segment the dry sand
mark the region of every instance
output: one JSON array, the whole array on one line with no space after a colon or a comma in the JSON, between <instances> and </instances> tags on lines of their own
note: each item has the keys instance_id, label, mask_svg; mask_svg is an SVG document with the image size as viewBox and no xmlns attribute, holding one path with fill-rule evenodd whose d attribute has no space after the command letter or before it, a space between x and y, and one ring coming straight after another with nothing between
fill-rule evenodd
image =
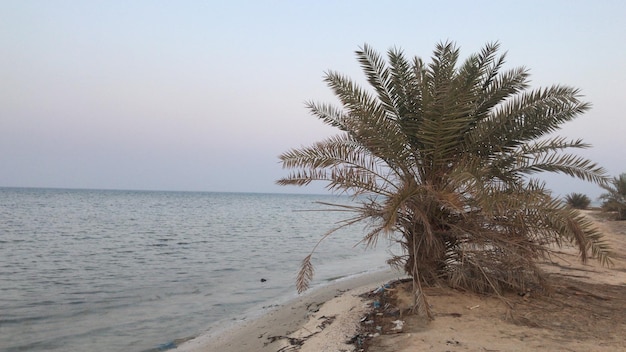
<instances>
[{"instance_id":1,"label":"dry sand","mask_svg":"<svg viewBox=\"0 0 626 352\"><path fill-rule=\"evenodd\" d=\"M443 288L429 288L427 291L436 319L430 323L417 316L396 317L391 314L393 307L407 306L410 298L400 289L388 293L386 298L392 307L374 322L383 328L383 335L365 340L364 350L380 352L431 351L626 351L626 221L609 221L599 211L585 211L584 214L594 221L612 247L614 264L611 268L602 267L595 259L581 265L573 247L560 248L558 254L542 265L549 274L554 291L549 297L534 292L510 293L501 298L484 296ZM402 331L391 331L392 321L401 319L405 322ZM376 319L375 311L369 315Z\"/></svg>"},{"instance_id":2,"label":"dry sand","mask_svg":"<svg viewBox=\"0 0 626 352\"><path fill-rule=\"evenodd\" d=\"M436 320L429 322L418 316L405 314L403 309L410 305L411 297L403 288L409 284L398 281L399 273L390 271L343 281L300 297L256 320L217 336L209 335L192 340L177 349L184 352L235 351L374 351L378 352L433 351L626 351L626 222L606 220L598 211L585 211L603 233L612 247L614 264L611 268L602 267L594 260L581 265L573 248L561 248L557 257L543 264L550 276L555 290L551 296L539 295L534 292L512 293L500 298L483 296L442 287L426 289ZM374 294L373 290L390 281L395 281L391 289ZM383 304L383 308L375 309L371 303L375 300ZM349 339L357 344L348 344Z\"/></svg>"}]
</instances>

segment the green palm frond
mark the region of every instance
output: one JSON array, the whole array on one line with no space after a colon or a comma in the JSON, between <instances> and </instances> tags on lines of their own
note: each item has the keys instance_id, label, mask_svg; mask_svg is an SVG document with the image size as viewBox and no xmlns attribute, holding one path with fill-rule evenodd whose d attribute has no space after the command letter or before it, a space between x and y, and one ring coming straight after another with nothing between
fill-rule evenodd
<instances>
[{"instance_id":1,"label":"green palm frond","mask_svg":"<svg viewBox=\"0 0 626 352\"><path fill-rule=\"evenodd\" d=\"M480 135L492 136L488 143L495 145L508 146L518 146L524 142L531 141L556 131L562 123L569 121L589 109L590 104L579 101L578 96L579 90L568 87L554 86L549 88L536 90L519 94L496 107L488 123L483 126L488 129Z\"/></svg>"},{"instance_id":2,"label":"green palm frond","mask_svg":"<svg viewBox=\"0 0 626 352\"><path fill-rule=\"evenodd\" d=\"M395 121L389 118L389 113L368 94L363 90L357 87L348 79L338 74L331 73L327 75L326 80L343 102L347 111L341 119L342 124L353 139L368 149L373 154L385 160L391 165L406 158L406 138ZM314 114L327 116L328 108L320 112L313 110ZM315 110L315 105L310 107Z\"/></svg>"},{"instance_id":3,"label":"green palm frond","mask_svg":"<svg viewBox=\"0 0 626 352\"><path fill-rule=\"evenodd\" d=\"M361 188L382 193L385 188L393 189L395 185L389 168L378 158L370 154L368 150L352 140L349 136L339 135L317 143L312 146L288 151L279 156L285 168L299 168L300 170L278 181L281 185L293 184L298 185L305 185L313 181L329 181L329 189L343 191L350 190L357 191Z\"/></svg>"},{"instance_id":4,"label":"green palm frond","mask_svg":"<svg viewBox=\"0 0 626 352\"><path fill-rule=\"evenodd\" d=\"M343 134L328 138L311 146L297 149L292 149L280 155L279 157L285 168L324 168L342 165L346 165L368 169L376 167L376 161L368 151L368 150L352 140L349 136Z\"/></svg>"},{"instance_id":5,"label":"green palm frond","mask_svg":"<svg viewBox=\"0 0 626 352\"><path fill-rule=\"evenodd\" d=\"M398 113L397 119L403 130L410 136L414 135L421 119L422 93L422 83L424 75L424 63L417 57L412 63L406 59L402 51L398 49L392 49L388 51L389 69L391 73L391 84L390 91L393 92L393 104Z\"/></svg>"},{"instance_id":6,"label":"green palm frond","mask_svg":"<svg viewBox=\"0 0 626 352\"><path fill-rule=\"evenodd\" d=\"M346 120L349 118L341 108L334 106L330 104L320 104L313 102L307 102L306 106L313 115L321 119L325 123L342 131L349 132L349 128L346 124Z\"/></svg>"},{"instance_id":7,"label":"green palm frond","mask_svg":"<svg viewBox=\"0 0 626 352\"><path fill-rule=\"evenodd\" d=\"M541 172L561 173L587 181L603 184L608 180L604 175L605 170L597 164L588 159L578 156L570 154L563 154L556 152L546 152L533 155L533 158L527 157L518 159L518 163L511 168L511 173L530 174Z\"/></svg>"},{"instance_id":8,"label":"green palm frond","mask_svg":"<svg viewBox=\"0 0 626 352\"><path fill-rule=\"evenodd\" d=\"M456 70L456 66L459 56L460 50L451 42L441 42L436 45L431 58L431 63L428 65L429 69L427 74L430 78L430 90L438 93L442 93L449 87L449 83L454 77Z\"/></svg>"},{"instance_id":9,"label":"green palm frond","mask_svg":"<svg viewBox=\"0 0 626 352\"><path fill-rule=\"evenodd\" d=\"M571 148L576 148L583 149L590 148L591 145L583 142L582 139L570 140L565 139L567 138L557 136L552 138L542 140L534 142L524 143L520 148L520 152L523 154L538 154L548 152L560 151Z\"/></svg>"},{"instance_id":10,"label":"green palm frond","mask_svg":"<svg viewBox=\"0 0 626 352\"><path fill-rule=\"evenodd\" d=\"M276 181L276 184L283 186L291 185L298 186L305 186L315 181L332 181L328 174L325 170L300 170L289 173L289 175Z\"/></svg>"},{"instance_id":11,"label":"green palm frond","mask_svg":"<svg viewBox=\"0 0 626 352\"><path fill-rule=\"evenodd\" d=\"M367 45L364 45L362 49L355 52L361 65L362 69L366 76L368 81L377 94L378 99L387 112L390 113L393 118L396 119L400 116L400 112L396 104L394 97L395 93L392 85L391 74L385 62L380 55Z\"/></svg>"},{"instance_id":12,"label":"green palm frond","mask_svg":"<svg viewBox=\"0 0 626 352\"><path fill-rule=\"evenodd\" d=\"M340 101L343 107L349 116L353 118L358 117L366 119L369 118L368 114L373 112L377 115L383 114L384 110L383 108L376 99L346 76L334 71L329 71L325 77L325 81Z\"/></svg>"},{"instance_id":13,"label":"green palm frond","mask_svg":"<svg viewBox=\"0 0 626 352\"><path fill-rule=\"evenodd\" d=\"M527 69L523 67L516 68L502 73L498 71L503 63L504 57L501 57L502 61L495 64L482 87L482 91L477 109L475 115L482 119L488 117L493 108L504 102L510 97L514 96L528 87L528 79L529 75Z\"/></svg>"}]
</instances>

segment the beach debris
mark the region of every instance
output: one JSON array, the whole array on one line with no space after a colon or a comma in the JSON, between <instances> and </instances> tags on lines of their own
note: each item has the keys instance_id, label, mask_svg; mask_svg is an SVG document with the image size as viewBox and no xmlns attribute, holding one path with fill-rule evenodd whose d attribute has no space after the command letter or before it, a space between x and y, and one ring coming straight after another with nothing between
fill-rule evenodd
<instances>
[{"instance_id":1,"label":"beach debris","mask_svg":"<svg viewBox=\"0 0 626 352\"><path fill-rule=\"evenodd\" d=\"M173 341L168 342L163 344L161 344L157 347L158 351L164 351L176 348L177 346L177 344Z\"/></svg>"},{"instance_id":2,"label":"beach debris","mask_svg":"<svg viewBox=\"0 0 626 352\"><path fill-rule=\"evenodd\" d=\"M263 344L266 346L278 340L287 340L291 347L292 346L302 346L307 338L311 336L308 336L303 339L290 337L288 336L270 336L266 339L270 341ZM283 349L282 349L278 351L285 350Z\"/></svg>"},{"instance_id":3,"label":"beach debris","mask_svg":"<svg viewBox=\"0 0 626 352\"><path fill-rule=\"evenodd\" d=\"M385 284L383 285L382 285L371 292L373 294L383 293L386 290L390 290L391 286L389 284Z\"/></svg>"},{"instance_id":4,"label":"beach debris","mask_svg":"<svg viewBox=\"0 0 626 352\"><path fill-rule=\"evenodd\" d=\"M379 301L374 301L373 303L373 307L376 308L380 308L381 305Z\"/></svg>"},{"instance_id":5,"label":"beach debris","mask_svg":"<svg viewBox=\"0 0 626 352\"><path fill-rule=\"evenodd\" d=\"M394 330L401 331L403 329L404 321L400 320L397 320L390 322L396 325L390 330Z\"/></svg>"},{"instance_id":6,"label":"beach debris","mask_svg":"<svg viewBox=\"0 0 626 352\"><path fill-rule=\"evenodd\" d=\"M323 302L321 303L312 302L306 306L307 311L310 313L315 313L319 311L321 306L323 305Z\"/></svg>"},{"instance_id":7,"label":"beach debris","mask_svg":"<svg viewBox=\"0 0 626 352\"><path fill-rule=\"evenodd\" d=\"M347 344L353 344L357 347L361 347L363 343L363 337L359 334L355 334L352 338L346 341Z\"/></svg>"},{"instance_id":8,"label":"beach debris","mask_svg":"<svg viewBox=\"0 0 626 352\"><path fill-rule=\"evenodd\" d=\"M472 310L473 310L480 307L480 305L476 305L474 306L468 306L467 309Z\"/></svg>"},{"instance_id":9,"label":"beach debris","mask_svg":"<svg viewBox=\"0 0 626 352\"><path fill-rule=\"evenodd\" d=\"M451 340L447 340L446 343L448 345L455 345L457 346L461 344L462 343L454 339L449 339Z\"/></svg>"},{"instance_id":10,"label":"beach debris","mask_svg":"<svg viewBox=\"0 0 626 352\"><path fill-rule=\"evenodd\" d=\"M326 327L327 326L333 323L336 318L336 315L335 315L327 317L328 316L322 316L317 320L322 320L322 322L316 327L322 330L324 330Z\"/></svg>"}]
</instances>

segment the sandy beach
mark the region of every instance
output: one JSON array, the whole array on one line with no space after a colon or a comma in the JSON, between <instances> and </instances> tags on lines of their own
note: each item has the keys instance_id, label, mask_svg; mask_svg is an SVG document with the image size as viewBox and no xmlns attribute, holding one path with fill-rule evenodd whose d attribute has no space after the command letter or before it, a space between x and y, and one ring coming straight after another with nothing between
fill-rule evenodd
<instances>
[{"instance_id":1,"label":"sandy beach","mask_svg":"<svg viewBox=\"0 0 626 352\"><path fill-rule=\"evenodd\" d=\"M434 321L405 313L412 299L405 289L410 284L401 282L402 273L389 270L340 281L305 294L261 317L214 336L204 335L183 344L175 351L192 352L224 351L229 352L250 351L422 351L618 351L626 348L626 241L626 222L609 220L599 211L585 211L603 233L612 247L614 265L608 269L591 259L586 265L579 262L573 248L566 247L558 250L558 254L543 264L551 279L553 290L549 296L531 291L507 294L502 297L488 297L442 287L428 288L429 301L435 314ZM383 291L379 288L388 283L392 285Z\"/></svg>"},{"instance_id":2,"label":"sandy beach","mask_svg":"<svg viewBox=\"0 0 626 352\"><path fill-rule=\"evenodd\" d=\"M360 295L399 278L403 277L402 273L392 270L386 270L362 275L337 281L329 285L312 290L256 319L244 322L216 335L210 334L202 335L179 346L175 351L184 352L224 351L235 352L264 351L289 351L293 350L310 351L329 351L350 350L353 346L345 344L348 339L355 335L359 326L359 319L368 309L369 302Z\"/></svg>"}]
</instances>

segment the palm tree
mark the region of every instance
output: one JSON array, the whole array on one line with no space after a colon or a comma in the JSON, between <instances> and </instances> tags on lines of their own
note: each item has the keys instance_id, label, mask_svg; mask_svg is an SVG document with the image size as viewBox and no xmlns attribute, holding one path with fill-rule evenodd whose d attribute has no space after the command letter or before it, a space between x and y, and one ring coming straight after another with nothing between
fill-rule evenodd
<instances>
[{"instance_id":1,"label":"palm tree","mask_svg":"<svg viewBox=\"0 0 626 352\"><path fill-rule=\"evenodd\" d=\"M571 194L566 195L564 199L565 203L569 206L576 209L587 209L591 202L591 200L587 195L579 193L569 193Z\"/></svg>"},{"instance_id":2,"label":"palm tree","mask_svg":"<svg viewBox=\"0 0 626 352\"><path fill-rule=\"evenodd\" d=\"M381 235L399 242L403 250L388 262L402 268L413 278L416 310L432 317L422 286L444 282L453 287L500 294L505 289L524 289L531 284L548 285L536 261L552 252L548 244L566 241L576 244L582 260L586 262L589 252L604 263L610 263L607 246L589 221L551 196L544 184L530 175L540 172L555 172L598 183L606 182L604 170L588 160L565 152L566 148L588 148L582 141L548 136L562 125L586 111L591 105L579 100L579 89L556 85L542 89L528 90L528 70L522 67L504 71L505 55L498 55L499 43L487 44L480 52L470 56L459 65L459 49L452 43L439 43L429 64L418 57L408 60L400 49L389 49L387 62L366 44L356 54L371 89L362 88L347 77L332 71L326 74L325 81L340 101L341 107L308 101L307 106L312 114L339 130L339 134L310 146L287 151L279 157L284 168L293 169L289 175L276 182L281 185L307 185L314 181L326 181L328 190L355 195L355 205L349 208L353 213L340 227L364 221L370 226L363 239L365 245L375 245ZM313 275L312 256L316 248L303 260L296 284L300 292L307 289Z\"/></svg>"},{"instance_id":3,"label":"palm tree","mask_svg":"<svg viewBox=\"0 0 626 352\"><path fill-rule=\"evenodd\" d=\"M605 201L603 203L603 208L609 211L617 211L617 220L626 220L626 173L622 173L619 177L615 177L609 182L611 183L601 186L608 192L600 195L600 199Z\"/></svg>"}]
</instances>

